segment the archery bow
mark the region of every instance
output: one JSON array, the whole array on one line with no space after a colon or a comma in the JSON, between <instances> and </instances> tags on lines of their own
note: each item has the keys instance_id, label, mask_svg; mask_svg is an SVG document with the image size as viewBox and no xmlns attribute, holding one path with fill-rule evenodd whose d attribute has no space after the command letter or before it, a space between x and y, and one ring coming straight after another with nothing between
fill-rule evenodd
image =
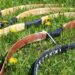
<instances>
[{"instance_id":1,"label":"archery bow","mask_svg":"<svg viewBox=\"0 0 75 75\"><path fill-rule=\"evenodd\" d=\"M0 36L5 35L6 35L10 32L17 32L25 29L25 27L29 27L34 24L38 26L47 22L50 22L46 20L49 20L49 16L50 18L57 17L58 17L59 13L55 13L57 14L53 14L42 17L39 19L35 20L31 22L22 23L16 24L13 25L2 29L0 29ZM74 14L75 16L75 12L68 12L64 13L64 16L69 17L75 17ZM63 15L63 13L60 13L60 15Z\"/></svg>"},{"instance_id":2,"label":"archery bow","mask_svg":"<svg viewBox=\"0 0 75 75\"><path fill-rule=\"evenodd\" d=\"M37 15L46 14L58 12L66 11L67 9L68 8L60 7L44 7L46 8L41 8L33 9L26 11L20 14L15 17L11 18L9 22L8 20L8 24L11 25L17 22L18 19L23 19L21 18L27 17L31 15ZM74 8L69 8L69 12L72 11L74 11ZM1 22L2 25L5 23Z\"/></svg>"},{"instance_id":3,"label":"archery bow","mask_svg":"<svg viewBox=\"0 0 75 75\"><path fill-rule=\"evenodd\" d=\"M24 38L18 41L9 50L8 53L6 54L6 57L3 57L5 59L1 62L0 68L1 70L0 70L0 75L3 75L4 72L5 66L7 64L7 61L12 57L13 54L15 53L17 50L25 45L26 45L32 42L39 41L44 39L51 38L54 41L54 39L53 39L54 37L60 36L61 33L63 31L63 28L60 28L56 30L54 32L49 32L48 33L44 31L43 32L40 32L35 34L32 34L28 36L23 38ZM37 65L36 68L37 68ZM49 35L51 35L49 36ZM56 43L54 42L56 44ZM68 25L68 24L67 24ZM69 28L70 28L70 27ZM53 38L52 37L53 37Z\"/></svg>"},{"instance_id":4,"label":"archery bow","mask_svg":"<svg viewBox=\"0 0 75 75\"><path fill-rule=\"evenodd\" d=\"M35 62L33 65L34 65L33 68L33 73L32 71L33 74L31 75L37 75L37 72L40 64L44 62L44 60L50 56L61 53L65 52L71 49L74 49L75 47L75 43L74 43L67 45L62 45L64 46L60 45L53 49L49 49L44 52Z\"/></svg>"},{"instance_id":5,"label":"archery bow","mask_svg":"<svg viewBox=\"0 0 75 75\"><path fill-rule=\"evenodd\" d=\"M0 11L0 16L3 16L14 13L15 12L20 9L24 9L24 8L28 9L32 9L32 10L27 11L22 13L23 14L17 15L17 16L12 18L9 22L7 20L6 22L0 21L0 28L2 28L7 21L8 23L9 24L15 24L13 23L17 22L18 18L20 18L22 15L22 19L24 17L27 17L27 14L31 14L30 13L29 11L33 11L31 13L34 13L35 15L34 11L36 11L40 12L37 10L41 10L37 7L51 7L49 8L56 6L60 6L57 4L32 4L28 5L23 5L9 8L5 9ZM34 10L32 8L37 8L39 9L34 9ZM45 8L44 9L45 11ZM42 8L42 10L43 10L43 9ZM24 15L25 15L26 16L24 16Z\"/></svg>"},{"instance_id":6,"label":"archery bow","mask_svg":"<svg viewBox=\"0 0 75 75\"><path fill-rule=\"evenodd\" d=\"M0 69L0 75L4 75L3 74L5 66L7 63L7 62L16 51L20 48L29 43L42 40L48 38L47 35L47 33L45 32L38 32L40 33L32 34L18 41L11 47L6 56L7 57L3 57L3 61L1 62L0 67L1 71ZM49 33L54 37L58 36L57 35L55 32L55 34L53 33Z\"/></svg>"},{"instance_id":7,"label":"archery bow","mask_svg":"<svg viewBox=\"0 0 75 75\"><path fill-rule=\"evenodd\" d=\"M23 19L21 18L27 17L31 15L36 15L47 14L55 12L61 12L66 10L68 8L58 7L46 7L44 8L39 8L26 11L13 18L8 22L11 24L15 24L13 23L17 22L18 19ZM73 11L75 9L73 8L69 8L69 11Z\"/></svg>"}]
</instances>

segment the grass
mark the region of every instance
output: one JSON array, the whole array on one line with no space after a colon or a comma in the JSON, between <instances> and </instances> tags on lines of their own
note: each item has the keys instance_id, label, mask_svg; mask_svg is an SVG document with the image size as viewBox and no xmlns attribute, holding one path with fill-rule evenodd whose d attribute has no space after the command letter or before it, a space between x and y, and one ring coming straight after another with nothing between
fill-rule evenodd
<instances>
[{"instance_id":1,"label":"grass","mask_svg":"<svg viewBox=\"0 0 75 75\"><path fill-rule=\"evenodd\" d=\"M14 54L13 58L14 57L16 57L18 59L18 63L14 65L8 65L6 66L6 70L5 75L31 75L31 67L34 62L46 49L55 47L51 41L51 39L49 42L49 38L48 40L44 40L39 42L29 44L29 45L22 47L24 48L19 49L19 52ZM61 54L52 56L45 60L45 62L41 65L40 66L38 71L38 75L75 75L75 51L73 50L71 51L70 51L66 53ZM67 18L63 16L59 16L59 17L54 19L52 22L52 27L44 26L44 25L37 27L33 26L30 28L24 30L20 32L15 33L11 33L6 36L4 36L0 37L0 54L4 55L15 42L23 37L24 37L30 34L38 32L44 30L48 31L52 31L60 27L60 25L63 25L64 23L74 19L75 18ZM9 8L7 7L15 6L28 3L28 4L33 3L57 3L61 4L64 3L66 7L67 6L71 6L75 7L74 6L75 1L73 0L51 0L53 1L47 0L30 0L32 1L28 0L0 0L0 9ZM54 39L57 41L61 44L67 44L75 41L75 40L73 37L72 39L68 37L75 36L74 33L75 35L75 29L70 30L64 31L60 37ZM28 21L35 19L41 16L31 16L24 19L19 21L19 22ZM1 17L0 19L5 19L9 20L12 17L16 15L20 12L22 11L19 11L17 12L16 13L5 17Z\"/></svg>"}]
</instances>

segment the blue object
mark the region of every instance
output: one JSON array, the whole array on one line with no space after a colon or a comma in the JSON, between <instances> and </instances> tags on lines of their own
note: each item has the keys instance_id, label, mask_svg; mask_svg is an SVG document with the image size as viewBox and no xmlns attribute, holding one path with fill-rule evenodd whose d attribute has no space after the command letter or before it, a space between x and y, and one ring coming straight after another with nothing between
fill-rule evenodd
<instances>
[{"instance_id":1,"label":"blue object","mask_svg":"<svg viewBox=\"0 0 75 75\"><path fill-rule=\"evenodd\" d=\"M62 31L63 31L64 28L60 27L62 28L56 29L56 30L52 32L48 32L52 37L56 37L60 36ZM48 39L48 34L47 37Z\"/></svg>"},{"instance_id":2,"label":"blue object","mask_svg":"<svg viewBox=\"0 0 75 75\"><path fill-rule=\"evenodd\" d=\"M15 24L17 21L17 19L18 18L14 17L10 19L12 20L9 21L9 25Z\"/></svg>"},{"instance_id":3,"label":"blue object","mask_svg":"<svg viewBox=\"0 0 75 75\"><path fill-rule=\"evenodd\" d=\"M0 22L0 28L4 27L4 23L2 22Z\"/></svg>"},{"instance_id":4,"label":"blue object","mask_svg":"<svg viewBox=\"0 0 75 75\"><path fill-rule=\"evenodd\" d=\"M42 19L38 19L30 22L26 22L25 25L27 27L29 27L33 25L37 26L41 25L42 21Z\"/></svg>"}]
</instances>

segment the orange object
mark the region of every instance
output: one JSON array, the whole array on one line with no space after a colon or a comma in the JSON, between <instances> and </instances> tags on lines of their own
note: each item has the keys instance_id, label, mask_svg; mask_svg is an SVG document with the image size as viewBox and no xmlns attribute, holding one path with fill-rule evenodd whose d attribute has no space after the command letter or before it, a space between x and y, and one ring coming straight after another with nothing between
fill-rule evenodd
<instances>
[{"instance_id":1,"label":"orange object","mask_svg":"<svg viewBox=\"0 0 75 75\"><path fill-rule=\"evenodd\" d=\"M74 20L72 21L71 21L63 25L63 27L68 28L75 28L75 20Z\"/></svg>"}]
</instances>

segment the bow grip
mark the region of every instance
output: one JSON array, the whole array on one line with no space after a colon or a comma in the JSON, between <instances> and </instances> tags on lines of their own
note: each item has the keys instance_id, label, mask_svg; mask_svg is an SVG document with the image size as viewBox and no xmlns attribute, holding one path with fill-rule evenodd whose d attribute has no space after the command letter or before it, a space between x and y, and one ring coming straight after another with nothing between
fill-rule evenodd
<instances>
[{"instance_id":1,"label":"bow grip","mask_svg":"<svg viewBox=\"0 0 75 75\"><path fill-rule=\"evenodd\" d=\"M25 25L27 27L29 27L33 25L40 26L38 25L42 24L42 19L38 19L30 22L26 22Z\"/></svg>"},{"instance_id":2,"label":"bow grip","mask_svg":"<svg viewBox=\"0 0 75 75\"><path fill-rule=\"evenodd\" d=\"M2 22L0 22L0 28L4 27L4 23Z\"/></svg>"},{"instance_id":3,"label":"bow grip","mask_svg":"<svg viewBox=\"0 0 75 75\"><path fill-rule=\"evenodd\" d=\"M56 30L52 32L48 32L52 37L56 37L60 36L60 35L63 30L62 26L61 28L57 29ZM47 35L47 37L48 37L48 36Z\"/></svg>"},{"instance_id":4,"label":"bow grip","mask_svg":"<svg viewBox=\"0 0 75 75\"><path fill-rule=\"evenodd\" d=\"M75 43L73 43L69 45L68 48L73 49L75 48Z\"/></svg>"},{"instance_id":5,"label":"bow grip","mask_svg":"<svg viewBox=\"0 0 75 75\"><path fill-rule=\"evenodd\" d=\"M14 17L10 19L9 24L10 25L15 24L17 21L17 19L18 18Z\"/></svg>"},{"instance_id":6,"label":"bow grip","mask_svg":"<svg viewBox=\"0 0 75 75\"><path fill-rule=\"evenodd\" d=\"M74 49L75 47L75 43L73 43L69 45L65 45L61 47L62 52L66 52L67 50Z\"/></svg>"}]
</instances>

